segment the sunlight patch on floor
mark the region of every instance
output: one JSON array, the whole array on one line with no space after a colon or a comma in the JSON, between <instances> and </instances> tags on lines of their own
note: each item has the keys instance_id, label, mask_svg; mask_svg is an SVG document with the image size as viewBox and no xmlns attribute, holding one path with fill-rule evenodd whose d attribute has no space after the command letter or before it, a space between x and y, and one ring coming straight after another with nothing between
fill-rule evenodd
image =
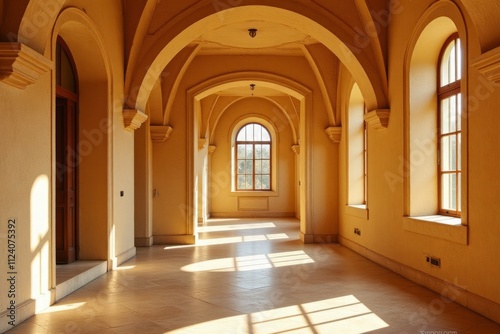
<instances>
[{"instance_id":1,"label":"sunlight patch on floor","mask_svg":"<svg viewBox=\"0 0 500 334\"><path fill-rule=\"evenodd\" d=\"M74 310L79 308L86 304L86 302L80 302L82 303L63 304L59 305L59 304L51 306L48 308L40 312L37 313L40 314L46 314Z\"/></svg>"},{"instance_id":2,"label":"sunlight patch on floor","mask_svg":"<svg viewBox=\"0 0 500 334\"><path fill-rule=\"evenodd\" d=\"M226 231L245 230L265 228L276 228L275 224L271 222L266 222L268 223L258 223L246 224L226 225L204 226L199 226L197 229L198 232L217 232Z\"/></svg>"},{"instance_id":3,"label":"sunlight patch on floor","mask_svg":"<svg viewBox=\"0 0 500 334\"><path fill-rule=\"evenodd\" d=\"M294 251L290 252L286 252L266 254L246 256L225 258L203 261L187 265L181 268L182 271L191 272L202 272L206 271L219 272L224 272L245 271L265 269L314 263L314 260L307 255L304 251Z\"/></svg>"},{"instance_id":4,"label":"sunlight patch on floor","mask_svg":"<svg viewBox=\"0 0 500 334\"><path fill-rule=\"evenodd\" d=\"M216 245L235 243L253 242L260 241L276 240L285 239L290 239L286 233L280 233L278 234L256 235L243 236L239 236L223 238L199 239L197 243L198 246Z\"/></svg>"},{"instance_id":5,"label":"sunlight patch on floor","mask_svg":"<svg viewBox=\"0 0 500 334\"><path fill-rule=\"evenodd\" d=\"M363 334L390 326L374 313L353 295L346 296L290 306L249 314L215 320L179 329L168 333L205 333L207 328L214 332L223 332L229 328L233 328L238 333L266 334L289 333L299 333L304 334L308 333L323 334L337 333L354 334Z\"/></svg>"}]
</instances>

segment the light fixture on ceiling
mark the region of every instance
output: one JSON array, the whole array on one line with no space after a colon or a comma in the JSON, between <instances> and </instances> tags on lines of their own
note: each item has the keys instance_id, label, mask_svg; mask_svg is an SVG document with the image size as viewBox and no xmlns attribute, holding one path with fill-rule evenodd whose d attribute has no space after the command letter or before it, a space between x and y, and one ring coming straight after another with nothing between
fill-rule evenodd
<instances>
[{"instance_id":1,"label":"light fixture on ceiling","mask_svg":"<svg viewBox=\"0 0 500 334\"><path fill-rule=\"evenodd\" d=\"M253 84L250 84L251 95L253 96L254 95L253 91L254 93L255 87L256 85L252 83Z\"/></svg>"},{"instance_id":2,"label":"light fixture on ceiling","mask_svg":"<svg viewBox=\"0 0 500 334\"><path fill-rule=\"evenodd\" d=\"M249 28L251 29L248 29L249 36L252 38L256 37L257 31L257 29L253 28Z\"/></svg>"}]
</instances>

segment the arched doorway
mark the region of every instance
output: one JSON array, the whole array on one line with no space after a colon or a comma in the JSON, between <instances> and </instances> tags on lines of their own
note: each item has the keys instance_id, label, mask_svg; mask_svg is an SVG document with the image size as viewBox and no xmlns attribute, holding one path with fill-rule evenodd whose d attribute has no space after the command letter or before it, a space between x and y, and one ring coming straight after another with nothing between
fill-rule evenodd
<instances>
[{"instance_id":1,"label":"arched doorway","mask_svg":"<svg viewBox=\"0 0 500 334\"><path fill-rule=\"evenodd\" d=\"M78 167L78 85L77 74L71 54L66 44L62 38L58 38L56 49L56 114L55 119L56 157L56 261L59 265L73 262L78 259L78 190L79 186Z\"/></svg>"},{"instance_id":2,"label":"arched doorway","mask_svg":"<svg viewBox=\"0 0 500 334\"><path fill-rule=\"evenodd\" d=\"M62 12L55 25L52 40L52 59L56 64L59 52L61 59L60 66L56 66L54 81L54 118L58 124L54 124L55 149L65 150L65 161L55 161L56 168L60 162L68 166L68 177L72 172L74 179L62 181L74 185L66 196L71 213L76 222L63 233L59 226L55 226L55 245L58 249L58 239L73 238L70 249L74 247L68 261L61 261L56 254L56 263L69 263L74 260L85 261L107 261L108 268L112 267L112 251L109 246L113 237L110 215L111 206L110 191L110 140L112 121L110 117L111 96L110 81L111 74L101 38L92 23L84 13L74 8L69 8ZM57 116L65 110L75 110L70 119L57 121ZM65 143L64 138L70 126L74 133ZM61 213L55 202L55 225ZM56 189L58 175L56 169L54 176ZM97 47L89 48L90 43ZM58 130L64 126L63 132Z\"/></svg>"}]
</instances>

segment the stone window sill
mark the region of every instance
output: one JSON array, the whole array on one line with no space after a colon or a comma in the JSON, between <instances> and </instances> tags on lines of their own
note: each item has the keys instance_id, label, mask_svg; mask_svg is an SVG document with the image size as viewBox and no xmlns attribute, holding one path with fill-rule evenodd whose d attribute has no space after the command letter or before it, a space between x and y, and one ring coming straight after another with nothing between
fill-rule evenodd
<instances>
[{"instance_id":1,"label":"stone window sill","mask_svg":"<svg viewBox=\"0 0 500 334\"><path fill-rule=\"evenodd\" d=\"M428 215L430 216L404 217L403 220L404 230L406 231L415 233L456 243L466 245L468 244L467 230L467 226L461 224L461 219L457 218L439 215Z\"/></svg>"},{"instance_id":2,"label":"stone window sill","mask_svg":"<svg viewBox=\"0 0 500 334\"><path fill-rule=\"evenodd\" d=\"M278 197L280 192L276 191L230 191L230 196L234 197L238 197L242 196L247 197Z\"/></svg>"},{"instance_id":3,"label":"stone window sill","mask_svg":"<svg viewBox=\"0 0 500 334\"><path fill-rule=\"evenodd\" d=\"M362 205L347 205L345 208L345 213L348 215L356 217L361 219L368 220L369 218L369 210L368 210L366 205L364 204Z\"/></svg>"}]
</instances>

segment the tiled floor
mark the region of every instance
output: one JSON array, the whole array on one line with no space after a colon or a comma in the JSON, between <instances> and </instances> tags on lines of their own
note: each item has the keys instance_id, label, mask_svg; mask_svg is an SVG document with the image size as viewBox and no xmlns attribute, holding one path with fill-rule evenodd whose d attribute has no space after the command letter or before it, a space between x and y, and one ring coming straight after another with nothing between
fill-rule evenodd
<instances>
[{"instance_id":1,"label":"tiled floor","mask_svg":"<svg viewBox=\"0 0 500 334\"><path fill-rule=\"evenodd\" d=\"M158 246L138 249L137 256L114 271L107 273L62 300L44 312L29 319L7 333L139 333L143 334L160 333L253 333L313 333L317 334L348 333L472 333L500 333L500 325L462 307L381 267L340 245L303 245L298 239L298 222L289 220L214 220L200 230L199 246Z\"/></svg>"}]
</instances>

